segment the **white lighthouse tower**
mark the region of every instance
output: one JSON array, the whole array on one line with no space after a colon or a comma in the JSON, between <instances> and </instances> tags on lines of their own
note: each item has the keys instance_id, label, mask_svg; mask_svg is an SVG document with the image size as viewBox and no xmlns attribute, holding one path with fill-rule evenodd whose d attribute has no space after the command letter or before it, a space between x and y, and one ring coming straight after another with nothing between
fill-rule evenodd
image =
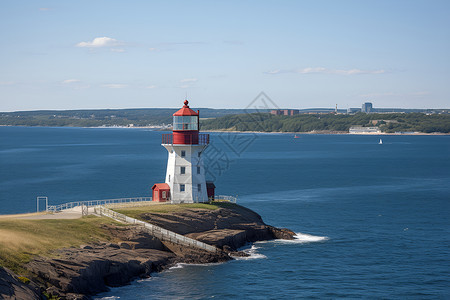
<instances>
[{"instance_id":1,"label":"white lighthouse tower","mask_svg":"<svg viewBox=\"0 0 450 300\"><path fill-rule=\"evenodd\" d=\"M206 187L205 172L202 157L203 152L209 144L209 134L199 134L199 111L196 112L189 108L187 99L182 108L173 114L173 134L163 134L162 139L162 146L166 148L168 152L168 159L165 184L155 184L153 187L153 200L158 201L166 201L170 200L173 203L183 203L204 202L208 201L207 186Z\"/></svg>"}]
</instances>

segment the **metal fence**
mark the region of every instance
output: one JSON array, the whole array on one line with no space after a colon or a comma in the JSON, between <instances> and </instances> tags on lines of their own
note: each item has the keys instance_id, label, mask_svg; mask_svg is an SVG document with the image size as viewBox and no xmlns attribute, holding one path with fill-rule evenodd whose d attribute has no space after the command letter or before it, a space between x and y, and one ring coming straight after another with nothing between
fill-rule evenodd
<instances>
[{"instance_id":1,"label":"metal fence","mask_svg":"<svg viewBox=\"0 0 450 300\"><path fill-rule=\"evenodd\" d=\"M57 212L62 210L69 209L80 206L92 207L96 206L114 204L135 203L152 201L152 197L130 197L128 198L106 199L102 200L98 200L80 201L70 202L58 205L53 205L47 206L47 212Z\"/></svg>"},{"instance_id":2,"label":"metal fence","mask_svg":"<svg viewBox=\"0 0 450 300\"><path fill-rule=\"evenodd\" d=\"M77 201L56 205L46 205L46 211L55 213L63 210L70 209L77 207L84 207L107 206L113 208L117 208L131 203L135 206L143 206L156 204L156 203L152 201L152 197L130 197L126 198L107 199L99 200ZM214 197L214 201L225 201L235 203L237 202L237 197L222 195L217 195ZM170 202L158 202L157 204L174 204L171 200ZM38 197L38 202L40 198L48 198L46 197Z\"/></svg>"},{"instance_id":3,"label":"metal fence","mask_svg":"<svg viewBox=\"0 0 450 300\"><path fill-rule=\"evenodd\" d=\"M143 227L143 229L152 235L163 241L166 241L180 245L202 249L211 252L215 252L219 251L216 247L176 233L155 225L139 220L132 218L120 213L114 211L103 206L96 206L94 209L97 214L109 217L113 219L131 224L139 225Z\"/></svg>"}]
</instances>

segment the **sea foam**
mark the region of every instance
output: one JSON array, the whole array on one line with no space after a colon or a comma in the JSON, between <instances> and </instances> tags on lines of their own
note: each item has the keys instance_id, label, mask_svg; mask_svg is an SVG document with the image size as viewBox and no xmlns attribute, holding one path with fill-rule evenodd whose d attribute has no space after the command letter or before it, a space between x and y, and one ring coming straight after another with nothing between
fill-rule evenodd
<instances>
[{"instance_id":1,"label":"sea foam","mask_svg":"<svg viewBox=\"0 0 450 300\"><path fill-rule=\"evenodd\" d=\"M277 239L273 240L256 242L257 243L266 243L287 244L303 244L317 242L321 242L329 240L329 238L325 236L316 236L308 234L302 233L296 233L293 240L281 239Z\"/></svg>"},{"instance_id":2,"label":"sea foam","mask_svg":"<svg viewBox=\"0 0 450 300\"><path fill-rule=\"evenodd\" d=\"M301 233L296 233L295 237L294 235L294 240L287 240L296 243L305 243L316 242L320 242L324 241L329 240L329 238L325 236L317 236Z\"/></svg>"},{"instance_id":3,"label":"sea foam","mask_svg":"<svg viewBox=\"0 0 450 300\"><path fill-rule=\"evenodd\" d=\"M250 256L245 257L241 257L233 256L232 257L237 260L241 260L258 259L264 259L268 257L262 254L256 252L260 247L255 246L257 245L252 245L252 247L251 248L242 250L242 252L243 252L249 255Z\"/></svg>"}]
</instances>

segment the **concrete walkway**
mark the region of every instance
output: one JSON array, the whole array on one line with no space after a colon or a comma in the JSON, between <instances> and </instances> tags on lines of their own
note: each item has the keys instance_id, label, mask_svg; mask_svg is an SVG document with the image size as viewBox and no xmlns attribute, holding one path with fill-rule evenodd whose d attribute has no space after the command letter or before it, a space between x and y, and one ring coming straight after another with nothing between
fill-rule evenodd
<instances>
[{"instance_id":1,"label":"concrete walkway","mask_svg":"<svg viewBox=\"0 0 450 300\"><path fill-rule=\"evenodd\" d=\"M19 219L31 219L35 220L44 219L77 219L82 217L82 213L81 208L80 206L77 207L73 208L54 213L48 213L44 212L24 214L8 215L2 215L1 214L0 219L8 218ZM93 214L95 209L91 206L88 210L88 214Z\"/></svg>"},{"instance_id":2,"label":"concrete walkway","mask_svg":"<svg viewBox=\"0 0 450 300\"><path fill-rule=\"evenodd\" d=\"M46 213L45 211L41 212L31 213L18 214L6 215L0 215L0 219L10 218L17 219L77 219L82 217L81 206L76 206L76 207L69 209L62 210L55 213ZM129 207L138 207L142 206L155 205L170 204L170 202L162 203L160 202L147 201L143 202L135 202L125 203L111 204L110 207L118 208ZM88 215L94 214L94 207L88 207Z\"/></svg>"}]
</instances>

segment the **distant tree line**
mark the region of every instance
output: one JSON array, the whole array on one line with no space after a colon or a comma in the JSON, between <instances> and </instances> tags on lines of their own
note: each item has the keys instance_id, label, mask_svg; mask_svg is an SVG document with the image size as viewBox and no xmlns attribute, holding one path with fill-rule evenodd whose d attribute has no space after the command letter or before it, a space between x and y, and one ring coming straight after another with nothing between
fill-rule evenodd
<instances>
[{"instance_id":1,"label":"distant tree line","mask_svg":"<svg viewBox=\"0 0 450 300\"><path fill-rule=\"evenodd\" d=\"M346 133L351 126L379 126L382 131L388 133L414 131L428 133L435 132L450 133L450 115L446 114L402 113L375 113L371 114L359 113L353 115L341 114L301 114L293 116L273 115L266 113L243 113L245 110L233 109L214 109L202 108L200 112L200 117L209 119L201 119L201 129L206 130L225 130L248 131L281 132L341 131ZM0 112L0 125L25 126L46 126L61 127L65 126L80 127L115 126L127 126L131 124L137 127L142 126L172 124L172 114L178 109L170 108L153 108L149 109L116 109L94 110L36 111Z\"/></svg>"},{"instance_id":2,"label":"distant tree line","mask_svg":"<svg viewBox=\"0 0 450 300\"><path fill-rule=\"evenodd\" d=\"M65 126L80 127L115 126L126 126L130 124L137 126L159 125L172 123L172 114L178 109L174 108L150 108L146 109L111 109L89 110L72 110L56 111L50 110L34 111L0 112L0 125L23 126L46 126L61 127ZM203 118L211 118L220 117L229 114L243 113L245 110L237 109L212 109L204 108L199 115Z\"/></svg>"},{"instance_id":3,"label":"distant tree line","mask_svg":"<svg viewBox=\"0 0 450 300\"><path fill-rule=\"evenodd\" d=\"M419 132L430 133L435 132L446 133L450 133L450 115L446 114L436 114L428 115L421 113L368 114L364 113L358 113L353 115L337 114L303 114L291 116L272 115L268 113L253 113L249 114L229 115L218 118L205 120L200 123L203 130L225 130L248 131L279 132L300 132L323 131L334 131L347 132L351 126L361 126L365 127L374 126L379 126L382 131L387 133L402 132Z\"/></svg>"}]
</instances>

